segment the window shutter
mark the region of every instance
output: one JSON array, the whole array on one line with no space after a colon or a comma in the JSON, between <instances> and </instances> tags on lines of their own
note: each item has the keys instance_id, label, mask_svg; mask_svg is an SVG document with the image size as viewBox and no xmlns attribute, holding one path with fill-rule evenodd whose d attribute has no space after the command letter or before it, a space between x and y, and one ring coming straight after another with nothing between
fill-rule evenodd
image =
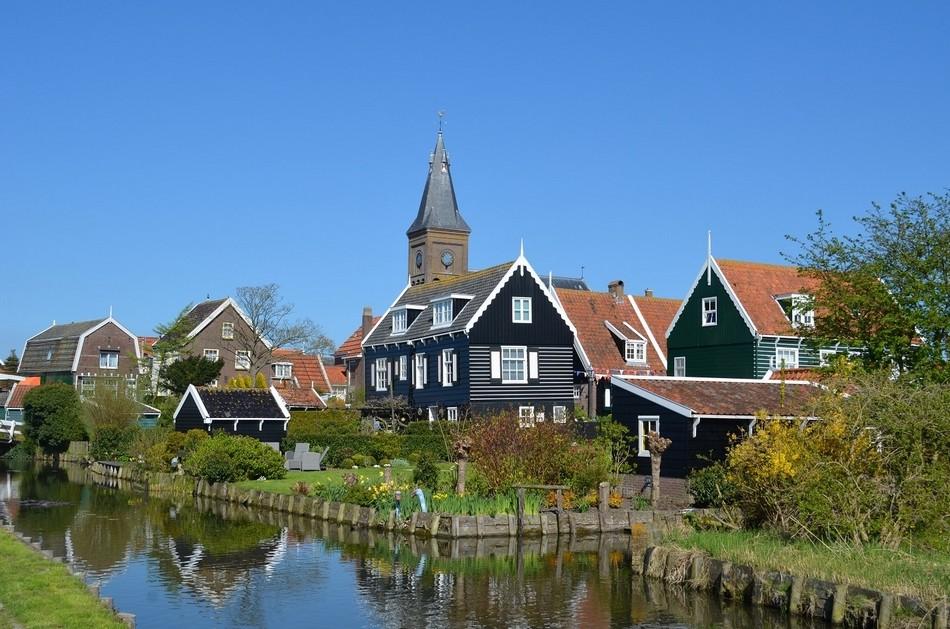
<instances>
[{"instance_id":1,"label":"window shutter","mask_svg":"<svg viewBox=\"0 0 950 629\"><path fill-rule=\"evenodd\" d=\"M491 379L501 379L501 355L500 351L491 351L490 355L491 367Z\"/></svg>"},{"instance_id":2,"label":"window shutter","mask_svg":"<svg viewBox=\"0 0 950 629\"><path fill-rule=\"evenodd\" d=\"M391 386L393 382L393 377L392 379L393 371L393 363L387 359L387 372L388 376L387 381L387 386Z\"/></svg>"},{"instance_id":3,"label":"window shutter","mask_svg":"<svg viewBox=\"0 0 950 629\"><path fill-rule=\"evenodd\" d=\"M371 386L375 386L376 384L376 367L375 363L371 363L371 383L370 381Z\"/></svg>"},{"instance_id":4,"label":"window shutter","mask_svg":"<svg viewBox=\"0 0 950 629\"><path fill-rule=\"evenodd\" d=\"M437 357L437 362L438 366L437 373L437 379L440 384L444 384L443 362L443 358L440 352Z\"/></svg>"},{"instance_id":5,"label":"window shutter","mask_svg":"<svg viewBox=\"0 0 950 629\"><path fill-rule=\"evenodd\" d=\"M414 384L415 376L415 357L411 355L407 360L408 377L410 385Z\"/></svg>"},{"instance_id":6,"label":"window shutter","mask_svg":"<svg viewBox=\"0 0 950 629\"><path fill-rule=\"evenodd\" d=\"M538 352L534 351L529 352L529 379L538 379Z\"/></svg>"},{"instance_id":7,"label":"window shutter","mask_svg":"<svg viewBox=\"0 0 950 629\"><path fill-rule=\"evenodd\" d=\"M428 382L428 373L427 356L424 356L423 361L423 383L425 386Z\"/></svg>"},{"instance_id":8,"label":"window shutter","mask_svg":"<svg viewBox=\"0 0 950 629\"><path fill-rule=\"evenodd\" d=\"M457 353L453 352L452 357L452 364L453 382L458 382L458 362L457 357L458 359Z\"/></svg>"}]
</instances>

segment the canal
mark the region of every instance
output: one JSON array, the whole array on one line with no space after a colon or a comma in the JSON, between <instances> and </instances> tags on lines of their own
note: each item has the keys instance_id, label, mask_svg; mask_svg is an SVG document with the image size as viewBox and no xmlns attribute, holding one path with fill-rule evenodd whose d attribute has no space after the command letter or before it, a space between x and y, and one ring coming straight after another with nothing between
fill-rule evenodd
<instances>
[{"instance_id":1,"label":"canal","mask_svg":"<svg viewBox=\"0 0 950 629\"><path fill-rule=\"evenodd\" d=\"M517 544L513 541L434 542L355 530L302 518L189 497L159 498L92 483L85 470L77 466L0 469L0 517L85 572L121 610L135 614L138 627L399 627L799 627L798 622L761 609L720 602L716 597L633 577L630 570L632 548L629 536L582 539L550 538Z\"/></svg>"}]
</instances>

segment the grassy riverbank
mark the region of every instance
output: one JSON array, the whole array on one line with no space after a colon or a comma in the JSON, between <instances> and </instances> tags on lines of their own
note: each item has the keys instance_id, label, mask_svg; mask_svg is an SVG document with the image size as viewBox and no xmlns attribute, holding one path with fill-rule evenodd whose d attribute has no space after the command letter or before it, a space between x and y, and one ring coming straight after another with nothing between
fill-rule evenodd
<instances>
[{"instance_id":1,"label":"grassy riverbank","mask_svg":"<svg viewBox=\"0 0 950 629\"><path fill-rule=\"evenodd\" d=\"M762 532L748 532L696 531L691 533L672 536L666 541L681 548L703 551L716 558L759 568L771 569L831 581L841 582L896 593L905 594L930 602L946 596L950 589L950 554L928 550L891 550L874 546L860 548L837 544L816 544L786 541L774 535Z\"/></svg>"},{"instance_id":2,"label":"grassy riverbank","mask_svg":"<svg viewBox=\"0 0 950 629\"><path fill-rule=\"evenodd\" d=\"M0 627L18 624L29 627L112 628L118 629L125 626L90 593L82 582L70 573L65 565L49 561L16 539L7 530L0 530L0 596L3 608L0 612Z\"/></svg>"},{"instance_id":3,"label":"grassy riverbank","mask_svg":"<svg viewBox=\"0 0 950 629\"><path fill-rule=\"evenodd\" d=\"M377 482L382 480L383 472L382 468L361 468L359 469L331 469L319 471L304 472L300 471L290 471L284 479L276 480L252 480L242 481L234 484L239 488L247 490L256 490L274 493L289 494L293 493L292 487L299 482L304 482L311 485L317 483L325 485L342 484L344 475L352 473L369 481ZM413 478L414 468L409 467L393 468L393 480L405 482L411 482ZM438 465L441 479L447 481L452 474L452 464L442 463Z\"/></svg>"}]
</instances>

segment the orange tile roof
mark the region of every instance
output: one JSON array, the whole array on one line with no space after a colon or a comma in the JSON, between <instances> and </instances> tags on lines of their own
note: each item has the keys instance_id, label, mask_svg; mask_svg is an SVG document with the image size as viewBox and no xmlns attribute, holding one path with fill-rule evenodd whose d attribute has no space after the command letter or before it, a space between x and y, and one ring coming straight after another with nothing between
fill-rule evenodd
<instances>
[{"instance_id":1,"label":"orange tile roof","mask_svg":"<svg viewBox=\"0 0 950 629\"><path fill-rule=\"evenodd\" d=\"M772 335L797 335L781 307L775 299L776 296L794 293L811 294L818 285L817 279L799 276L797 267L792 266L731 260L717 260L720 269L748 314L759 334Z\"/></svg>"},{"instance_id":2,"label":"orange tile roof","mask_svg":"<svg viewBox=\"0 0 950 629\"><path fill-rule=\"evenodd\" d=\"M668 352L666 338L666 333L681 303L680 299L640 296L632 296L659 346L663 353L664 357L668 357Z\"/></svg>"},{"instance_id":3,"label":"orange tile roof","mask_svg":"<svg viewBox=\"0 0 950 629\"><path fill-rule=\"evenodd\" d=\"M311 388L275 387L279 394L285 401L289 408L304 408L311 409L315 408L320 409L326 408L326 405L320 398Z\"/></svg>"},{"instance_id":4,"label":"orange tile roof","mask_svg":"<svg viewBox=\"0 0 950 629\"><path fill-rule=\"evenodd\" d=\"M328 393L330 388L321 366L321 357L307 354L302 351L293 349L277 349L273 351L274 360L292 363L292 376L297 388L308 389L312 387L322 395Z\"/></svg>"},{"instance_id":5,"label":"orange tile roof","mask_svg":"<svg viewBox=\"0 0 950 629\"><path fill-rule=\"evenodd\" d=\"M324 368L329 380L331 386L347 386L347 380L345 366L341 364L328 364L324 363Z\"/></svg>"},{"instance_id":6,"label":"orange tile roof","mask_svg":"<svg viewBox=\"0 0 950 629\"><path fill-rule=\"evenodd\" d=\"M361 345L363 336L362 326L360 326L339 346L335 354L338 357L344 358L357 356L362 354L362 349ZM381 319L381 316L373 316L371 328Z\"/></svg>"},{"instance_id":7,"label":"orange tile roof","mask_svg":"<svg viewBox=\"0 0 950 629\"><path fill-rule=\"evenodd\" d=\"M665 373L665 369L634 309L627 297L615 298L611 293L565 289L556 289L556 295L577 331L578 339L596 374L603 376L613 373ZM628 365L625 359L623 342L605 324L606 320L624 336L632 340L642 338L647 341L646 353L647 365L639 366Z\"/></svg>"},{"instance_id":8,"label":"orange tile roof","mask_svg":"<svg viewBox=\"0 0 950 629\"><path fill-rule=\"evenodd\" d=\"M771 372L770 377L771 380L799 381L820 382L823 378L823 374L818 370L809 368L787 368L785 369L776 369Z\"/></svg>"},{"instance_id":9,"label":"orange tile roof","mask_svg":"<svg viewBox=\"0 0 950 629\"><path fill-rule=\"evenodd\" d=\"M31 376L15 384L7 401L6 408L17 409L23 408L23 399L27 393L41 384L39 376Z\"/></svg>"}]
</instances>

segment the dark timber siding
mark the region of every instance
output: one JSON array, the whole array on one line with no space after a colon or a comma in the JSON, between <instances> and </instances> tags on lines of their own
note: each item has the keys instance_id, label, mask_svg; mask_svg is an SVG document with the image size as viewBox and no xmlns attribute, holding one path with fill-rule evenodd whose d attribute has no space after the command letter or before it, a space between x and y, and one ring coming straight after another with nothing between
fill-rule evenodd
<instances>
[{"instance_id":1,"label":"dark timber siding","mask_svg":"<svg viewBox=\"0 0 950 629\"><path fill-rule=\"evenodd\" d=\"M238 421L237 430L234 429L234 420L228 419L214 420L211 425L211 433L222 431L231 434L247 436L263 442L279 442L287 435L284 429L285 419L266 419L261 427L261 421L251 419Z\"/></svg>"},{"instance_id":2,"label":"dark timber siding","mask_svg":"<svg viewBox=\"0 0 950 629\"><path fill-rule=\"evenodd\" d=\"M197 405L190 394L175 418L174 425L176 431L185 432L192 429L207 430L207 426L204 423Z\"/></svg>"},{"instance_id":3,"label":"dark timber siding","mask_svg":"<svg viewBox=\"0 0 950 629\"><path fill-rule=\"evenodd\" d=\"M755 340L738 309L733 303L717 275L713 272L711 285L707 285L704 272L686 304L667 340L668 350L668 375L674 375L675 357L686 356L686 375L690 376L755 378ZM717 296L718 322L716 326L702 326L702 298Z\"/></svg>"},{"instance_id":4,"label":"dark timber siding","mask_svg":"<svg viewBox=\"0 0 950 629\"><path fill-rule=\"evenodd\" d=\"M663 455L661 473L662 477L683 478L692 470L704 467L710 462L723 459L732 434L742 434L748 422L741 420L703 419L697 428L697 437L692 436L692 418L680 415L662 406L617 387L612 387L613 418L627 427L636 441L639 431L638 420L640 416L659 416L661 436L671 439L671 445ZM651 474L649 457L639 457L636 443L632 452L634 473L647 475Z\"/></svg>"},{"instance_id":5,"label":"dark timber siding","mask_svg":"<svg viewBox=\"0 0 950 629\"><path fill-rule=\"evenodd\" d=\"M573 348L573 334L568 326L528 272L516 271L499 292L472 328L469 336L472 345L506 345L563 346ZM512 300L514 296L532 298L532 323L528 324L516 323L512 322Z\"/></svg>"},{"instance_id":6,"label":"dark timber siding","mask_svg":"<svg viewBox=\"0 0 950 629\"><path fill-rule=\"evenodd\" d=\"M394 364L394 396L404 396L412 407L423 408L431 406L460 407L467 403L469 395L469 374L465 366L468 361L468 339L460 334L453 338L446 336L417 343L411 347L405 345L364 349L366 356L365 364L366 394L368 399L388 397L389 393L376 391L375 386L371 384L371 370L377 358L386 358ZM439 381L439 357L444 349L453 349L458 355L458 379L452 386L443 386ZM428 381L422 388L416 388L414 365L415 355L424 353L427 357ZM395 376L395 367L401 354L407 356L408 373L405 381Z\"/></svg>"},{"instance_id":7,"label":"dark timber siding","mask_svg":"<svg viewBox=\"0 0 950 629\"><path fill-rule=\"evenodd\" d=\"M538 351L538 379L524 384L506 384L491 379L491 351L498 351L501 345L473 346L470 351L471 387L471 401L474 408L497 409L521 406L551 407L558 405L566 406L568 412L573 411L573 387L572 350L571 346L549 347L527 346L528 352Z\"/></svg>"}]
</instances>

